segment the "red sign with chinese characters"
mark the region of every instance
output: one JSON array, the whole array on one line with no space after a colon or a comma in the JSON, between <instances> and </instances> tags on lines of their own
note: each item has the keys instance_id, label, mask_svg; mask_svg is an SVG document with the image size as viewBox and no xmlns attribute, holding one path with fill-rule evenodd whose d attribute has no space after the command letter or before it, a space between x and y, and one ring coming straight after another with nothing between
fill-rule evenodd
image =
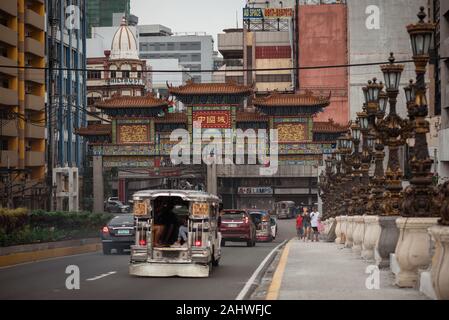
<instances>
[{"instance_id":1,"label":"red sign with chinese characters","mask_svg":"<svg viewBox=\"0 0 449 320\"><path fill-rule=\"evenodd\" d=\"M193 122L197 121L201 123L201 128L231 128L231 111L193 111L192 118Z\"/></svg>"}]
</instances>

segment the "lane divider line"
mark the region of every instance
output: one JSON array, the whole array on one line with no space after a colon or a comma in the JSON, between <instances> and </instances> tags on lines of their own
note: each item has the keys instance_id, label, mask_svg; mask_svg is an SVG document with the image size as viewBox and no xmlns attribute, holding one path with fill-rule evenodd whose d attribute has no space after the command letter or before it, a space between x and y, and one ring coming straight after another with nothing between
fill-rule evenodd
<instances>
[{"instance_id":1,"label":"lane divider line","mask_svg":"<svg viewBox=\"0 0 449 320\"><path fill-rule=\"evenodd\" d=\"M243 288L238 295L235 300L243 300L251 288L252 285L255 284L255 281L267 263L276 251L281 247L286 244L288 240L284 240L284 241L272 250L265 258L254 272Z\"/></svg>"},{"instance_id":2,"label":"lane divider line","mask_svg":"<svg viewBox=\"0 0 449 320\"><path fill-rule=\"evenodd\" d=\"M277 300L279 296L279 292L282 284L283 276L288 258L290 246L291 246L291 241L293 240L290 240L283 250L281 257L275 272L271 283L266 296L266 300Z\"/></svg>"},{"instance_id":3,"label":"lane divider line","mask_svg":"<svg viewBox=\"0 0 449 320\"><path fill-rule=\"evenodd\" d=\"M98 280L105 277L112 275L116 273L116 271L112 271L105 274L102 274L102 275L87 279L85 280L88 281L93 281Z\"/></svg>"}]
</instances>

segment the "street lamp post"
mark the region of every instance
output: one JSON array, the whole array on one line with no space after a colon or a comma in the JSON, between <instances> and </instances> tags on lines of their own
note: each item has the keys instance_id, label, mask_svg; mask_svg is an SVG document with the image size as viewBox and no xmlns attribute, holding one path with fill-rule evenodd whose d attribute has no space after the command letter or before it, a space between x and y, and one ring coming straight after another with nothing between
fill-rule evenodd
<instances>
[{"instance_id":1,"label":"street lamp post","mask_svg":"<svg viewBox=\"0 0 449 320\"><path fill-rule=\"evenodd\" d=\"M399 160L399 147L404 145L407 137L407 133L409 128L408 121L401 118L396 112L397 98L399 92L399 88L401 76L404 66L395 64L395 59L393 53L390 53L389 64L381 66L382 71L384 74L386 89L390 108L389 113L385 119L381 120L377 126L384 144L388 146L389 151L388 164L386 172L386 193L384 199L381 215L394 216L400 216L401 208L402 197L401 197L403 173L400 167Z\"/></svg>"},{"instance_id":2,"label":"street lamp post","mask_svg":"<svg viewBox=\"0 0 449 320\"><path fill-rule=\"evenodd\" d=\"M359 120L357 120L351 124L350 128L352 133L353 153L349 157L352 168L352 172L351 177L352 182L350 186L351 187L348 194L349 196L348 217L347 222L347 230L345 246L349 248L352 248L354 244L354 238L353 238L355 226L355 217L358 213L359 198L359 194L361 182L360 180L361 176L361 156L359 150L361 138L361 130Z\"/></svg>"},{"instance_id":3,"label":"street lamp post","mask_svg":"<svg viewBox=\"0 0 449 320\"><path fill-rule=\"evenodd\" d=\"M425 78L426 68L429 61L429 53L433 35L435 30L435 24L423 21L426 17L425 8L421 7L418 16L420 22L407 26L411 41L416 74L415 94L414 105L412 100L413 88L406 88L406 95L410 108L415 143L413 155L410 164L412 175L409 186L404 190L404 201L402 205L402 218L397 219L396 223L400 231L399 239L396 247L395 256L401 271L395 277L395 284L401 287L414 287L419 280L419 269L425 269L431 264L431 257L429 253L431 249L429 230L437 240L439 231L433 229L438 222L439 206L438 198L434 198L436 189L432 184L432 176L431 169L433 161L430 159L426 135L429 133L429 123L426 119L428 112ZM432 268L433 284L439 281L435 273L442 275L441 268ZM446 283L447 272L442 283Z\"/></svg>"},{"instance_id":4,"label":"street lamp post","mask_svg":"<svg viewBox=\"0 0 449 320\"><path fill-rule=\"evenodd\" d=\"M426 96L426 88L425 79L426 69L429 59L429 52L435 27L434 23L424 22L426 15L422 6L421 10L418 16L420 21L416 24L408 25L407 29L410 35L416 72L416 84L411 88L406 88L406 96L408 97L413 123L413 130L415 141L413 156L410 162L412 177L410 181L410 185L405 192L405 198L402 215L408 217L431 217L439 215L438 206L433 200L434 192L431 169L433 162L429 155L427 139L427 135L430 131L429 126L429 122L425 119L428 115L428 108ZM413 104L413 94L415 99Z\"/></svg>"},{"instance_id":5,"label":"street lamp post","mask_svg":"<svg viewBox=\"0 0 449 320\"><path fill-rule=\"evenodd\" d=\"M359 204L358 210L360 215L364 215L367 211L366 206L371 186L369 172L373 155L374 137L371 132L368 113L367 112L366 104L365 104L362 112L356 114L360 121L362 136L362 151L361 160L362 164L361 169L362 174L361 179L360 193Z\"/></svg>"},{"instance_id":6,"label":"street lamp post","mask_svg":"<svg viewBox=\"0 0 449 320\"><path fill-rule=\"evenodd\" d=\"M362 161L360 151L359 151L361 139L361 130L359 120L357 120L351 124L352 137L353 143L354 148L351 157L351 164L353 168L352 175L352 198L351 205L348 211L351 216L358 214L358 208L357 208L359 196L359 192L361 185L361 171Z\"/></svg>"}]
</instances>

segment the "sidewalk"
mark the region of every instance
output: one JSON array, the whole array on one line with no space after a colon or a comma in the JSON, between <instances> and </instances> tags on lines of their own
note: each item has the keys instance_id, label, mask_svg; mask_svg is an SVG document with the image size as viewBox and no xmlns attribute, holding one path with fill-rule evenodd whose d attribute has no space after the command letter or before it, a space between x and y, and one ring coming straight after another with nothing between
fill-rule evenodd
<instances>
[{"instance_id":1,"label":"sidewalk","mask_svg":"<svg viewBox=\"0 0 449 320\"><path fill-rule=\"evenodd\" d=\"M364 272L370 264L352 253L351 249L343 248L333 243L322 242L316 243L299 241L295 239L290 241L284 251L273 279L272 286L277 293L277 300L399 300L426 300L427 298L416 289L401 289L393 285L393 274L389 270L380 270L380 290L368 290L365 284L370 274Z\"/></svg>"}]
</instances>

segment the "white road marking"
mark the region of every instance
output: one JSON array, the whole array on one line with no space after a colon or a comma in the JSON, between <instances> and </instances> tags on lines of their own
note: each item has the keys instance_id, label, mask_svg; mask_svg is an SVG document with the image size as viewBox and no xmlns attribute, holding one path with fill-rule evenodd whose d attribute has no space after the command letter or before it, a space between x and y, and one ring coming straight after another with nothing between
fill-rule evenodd
<instances>
[{"instance_id":1,"label":"white road marking","mask_svg":"<svg viewBox=\"0 0 449 320\"><path fill-rule=\"evenodd\" d=\"M250 289L251 287L254 283L259 274L267 263L272 255L283 245L289 240L284 240L284 241L272 250L261 263L259 266L252 275L243 288L235 300L243 300L245 296Z\"/></svg>"},{"instance_id":2,"label":"white road marking","mask_svg":"<svg viewBox=\"0 0 449 320\"><path fill-rule=\"evenodd\" d=\"M86 279L86 281L93 281L106 277L110 275L112 275L116 273L116 271L112 271L110 272L109 272L105 274L100 275L92 278Z\"/></svg>"}]
</instances>

